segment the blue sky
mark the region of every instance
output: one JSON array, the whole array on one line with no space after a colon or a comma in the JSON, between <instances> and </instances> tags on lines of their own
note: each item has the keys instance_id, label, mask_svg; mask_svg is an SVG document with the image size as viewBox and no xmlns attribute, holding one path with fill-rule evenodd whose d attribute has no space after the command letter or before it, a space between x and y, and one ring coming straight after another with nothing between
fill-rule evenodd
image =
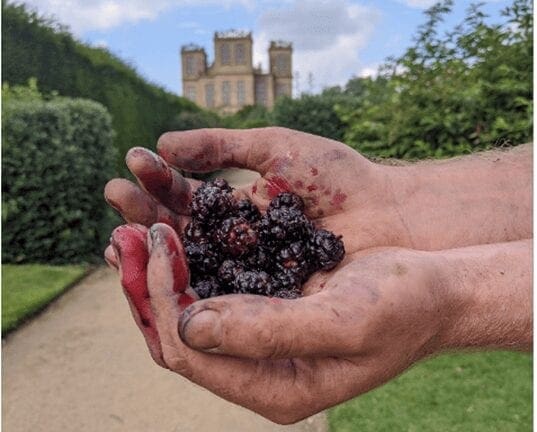
<instances>
[{"instance_id":1,"label":"blue sky","mask_svg":"<svg viewBox=\"0 0 537 432\"><path fill-rule=\"evenodd\" d=\"M293 90L317 92L327 86L344 84L351 76L371 75L387 56L400 54L408 47L417 28L425 19L423 12L435 0L388 0L379 2L352 0L315 1L311 0L149 0L25 0L31 7L48 16L53 16L60 22L69 26L77 38L93 45L104 46L135 67L146 79L180 95L181 84L179 52L181 46L191 42L204 46L211 60L213 35L216 30L239 29L252 30L254 38L254 61L267 67L266 50L271 39L289 39L294 45L293 70L299 74L298 87ZM499 11L510 4L509 0L488 0L483 9L496 21L499 16ZM455 7L447 22L447 27L460 22L470 1L455 1ZM307 80L311 73L313 80Z\"/></svg>"}]
</instances>

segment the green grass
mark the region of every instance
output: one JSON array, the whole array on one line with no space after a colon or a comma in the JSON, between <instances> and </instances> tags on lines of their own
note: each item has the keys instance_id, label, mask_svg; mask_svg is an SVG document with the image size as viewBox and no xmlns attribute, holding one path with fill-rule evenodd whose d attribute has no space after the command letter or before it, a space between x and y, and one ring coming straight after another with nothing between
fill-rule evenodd
<instances>
[{"instance_id":1,"label":"green grass","mask_svg":"<svg viewBox=\"0 0 537 432\"><path fill-rule=\"evenodd\" d=\"M454 432L532 431L532 355L509 352L480 353L444 355L419 364L401 376L381 387L339 406L329 411L330 432L370 431L409 432L433 431Z\"/></svg>"},{"instance_id":2,"label":"green grass","mask_svg":"<svg viewBox=\"0 0 537 432\"><path fill-rule=\"evenodd\" d=\"M2 265L2 335L14 329L25 319L43 308L73 283L83 276L87 271L87 266L79 265L60 266L38 265Z\"/></svg>"}]
</instances>

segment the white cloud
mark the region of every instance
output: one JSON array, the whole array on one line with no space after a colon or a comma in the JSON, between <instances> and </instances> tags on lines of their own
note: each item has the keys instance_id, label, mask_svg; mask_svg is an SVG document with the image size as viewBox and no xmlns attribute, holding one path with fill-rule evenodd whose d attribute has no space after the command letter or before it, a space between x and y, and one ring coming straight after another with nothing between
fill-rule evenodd
<instances>
[{"instance_id":1,"label":"white cloud","mask_svg":"<svg viewBox=\"0 0 537 432\"><path fill-rule=\"evenodd\" d=\"M414 8L425 9L430 7L434 5L439 0L401 0L399 1L410 7Z\"/></svg>"},{"instance_id":2,"label":"white cloud","mask_svg":"<svg viewBox=\"0 0 537 432\"><path fill-rule=\"evenodd\" d=\"M75 34L80 35L87 31L96 30L104 30L128 23L134 23L144 20L152 20L162 13L170 9L182 6L204 6L217 5L227 7L237 4L252 9L252 0L131 0L24 0L25 3L46 16L53 16L61 23L69 26Z\"/></svg>"},{"instance_id":3,"label":"white cloud","mask_svg":"<svg viewBox=\"0 0 537 432\"><path fill-rule=\"evenodd\" d=\"M378 74L378 70L380 65L379 63L375 63L361 68L357 76L363 78L372 77L370 78L375 78Z\"/></svg>"},{"instance_id":4,"label":"white cloud","mask_svg":"<svg viewBox=\"0 0 537 432\"><path fill-rule=\"evenodd\" d=\"M372 34L380 15L377 9L352 3L348 0L321 1L307 0L295 0L285 8L265 10L259 18L259 33L254 36L254 61L267 65L267 49L270 40L281 39L293 42L293 71L298 71L300 91L309 91L308 75L313 74L313 91L316 92L327 86L345 84L350 77L359 73L361 65L359 57L360 49L364 48Z\"/></svg>"}]
</instances>

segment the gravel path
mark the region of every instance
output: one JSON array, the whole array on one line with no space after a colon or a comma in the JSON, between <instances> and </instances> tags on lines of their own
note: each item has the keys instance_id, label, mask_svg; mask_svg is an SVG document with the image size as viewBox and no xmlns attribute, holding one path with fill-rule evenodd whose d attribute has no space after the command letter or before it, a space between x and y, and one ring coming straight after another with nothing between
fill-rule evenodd
<instances>
[{"instance_id":1,"label":"gravel path","mask_svg":"<svg viewBox=\"0 0 537 432\"><path fill-rule=\"evenodd\" d=\"M103 267L92 274L50 306L45 312L9 336L3 343L2 374L2 424L4 432L71 432L127 431L131 432L256 431L322 432L326 430L325 416L319 415L292 426L278 426L242 408L220 399L201 388L155 365L149 356L142 337L132 320L115 272Z\"/></svg>"}]
</instances>

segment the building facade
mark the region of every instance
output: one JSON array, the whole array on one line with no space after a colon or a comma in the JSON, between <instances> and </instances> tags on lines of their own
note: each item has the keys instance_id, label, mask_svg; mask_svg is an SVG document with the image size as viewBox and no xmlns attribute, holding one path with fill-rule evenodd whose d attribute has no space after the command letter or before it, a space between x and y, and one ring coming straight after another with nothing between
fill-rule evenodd
<instances>
[{"instance_id":1,"label":"building facade","mask_svg":"<svg viewBox=\"0 0 537 432\"><path fill-rule=\"evenodd\" d=\"M253 51L252 33L232 30L224 32L215 32L214 39L214 62L208 66L206 51L201 47L196 45L186 45L181 48L182 79L183 95L200 106L218 111L222 113L233 113L248 105L261 105L271 109L277 97L285 95L291 97L292 93L292 46L289 42L272 41L268 50L269 58L269 71L264 73L260 67L254 68L252 55Z\"/></svg>"}]
</instances>

